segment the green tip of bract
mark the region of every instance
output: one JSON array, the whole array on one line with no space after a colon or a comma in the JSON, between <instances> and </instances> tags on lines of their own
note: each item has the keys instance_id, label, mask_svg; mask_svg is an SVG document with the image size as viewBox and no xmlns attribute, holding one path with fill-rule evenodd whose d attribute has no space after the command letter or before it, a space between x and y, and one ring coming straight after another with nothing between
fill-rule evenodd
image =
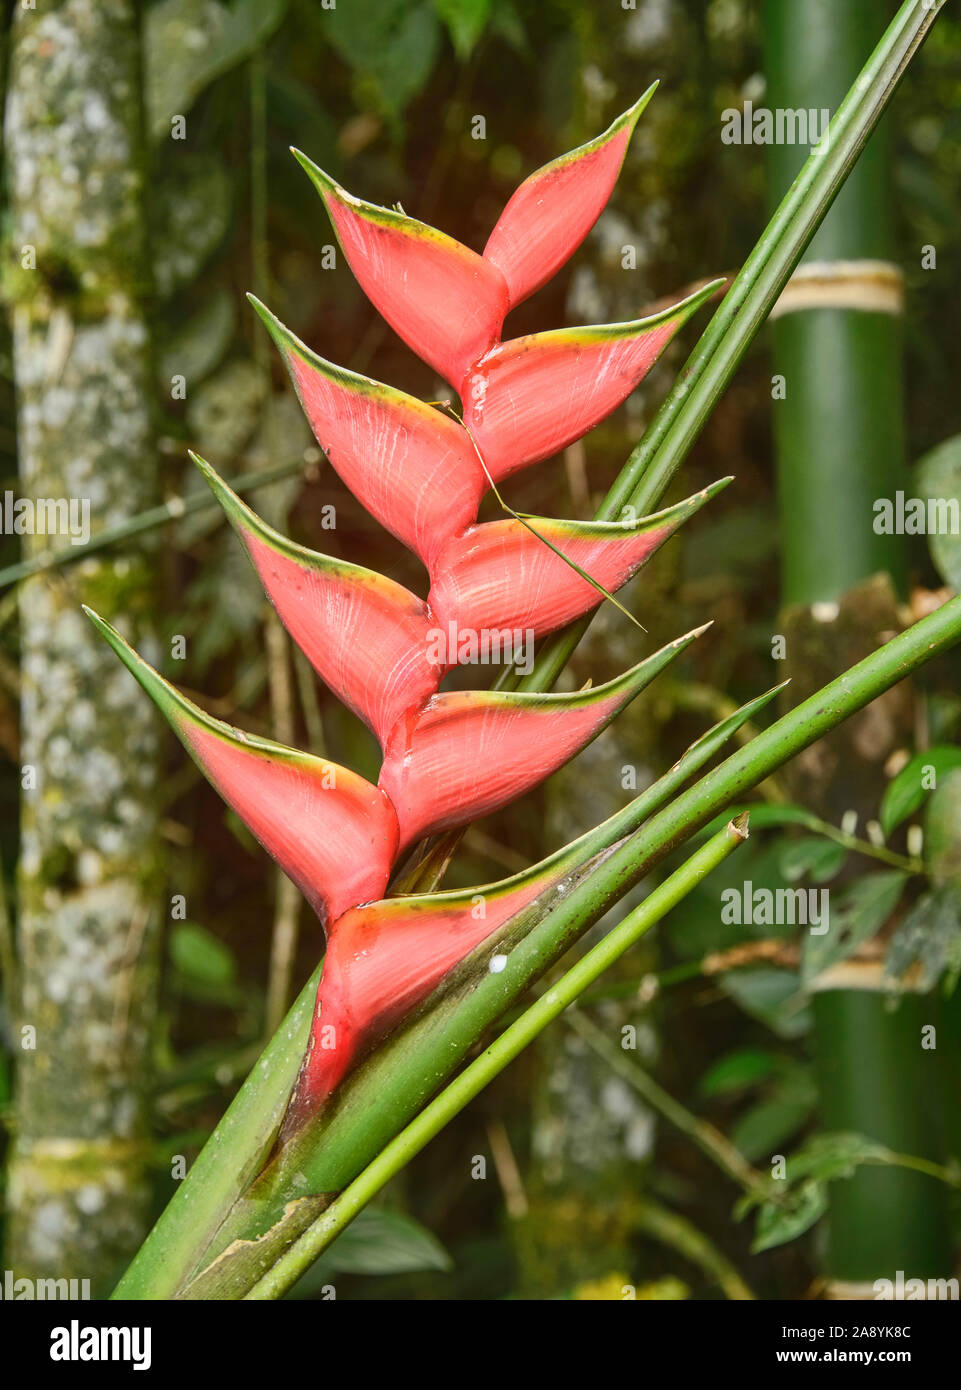
<instances>
[{"instance_id":1,"label":"green tip of bract","mask_svg":"<svg viewBox=\"0 0 961 1390\"><path fill-rule=\"evenodd\" d=\"M628 124L633 129L641 115L651 100L659 85L660 79L656 79L631 107L620 116L613 124L612 129L618 128Z\"/></svg>"},{"instance_id":2,"label":"green tip of bract","mask_svg":"<svg viewBox=\"0 0 961 1390\"><path fill-rule=\"evenodd\" d=\"M272 311L252 293L248 292L246 296L249 302L262 321L278 347L282 349L287 346L302 347Z\"/></svg>"},{"instance_id":3,"label":"green tip of bract","mask_svg":"<svg viewBox=\"0 0 961 1390\"><path fill-rule=\"evenodd\" d=\"M684 323L717 293L719 288L726 283L725 277L720 277L702 286L676 305L676 310Z\"/></svg>"},{"instance_id":4,"label":"green tip of bract","mask_svg":"<svg viewBox=\"0 0 961 1390\"><path fill-rule=\"evenodd\" d=\"M336 193L340 191L336 181L316 164L305 154L295 147L291 146L291 152L304 169L312 181L321 193Z\"/></svg>"},{"instance_id":5,"label":"green tip of bract","mask_svg":"<svg viewBox=\"0 0 961 1390\"><path fill-rule=\"evenodd\" d=\"M185 714L192 711L193 707L140 656L112 626L86 605L82 605L83 610L100 634L146 692L154 701L169 720L174 723L175 711Z\"/></svg>"},{"instance_id":6,"label":"green tip of bract","mask_svg":"<svg viewBox=\"0 0 961 1390\"><path fill-rule=\"evenodd\" d=\"M270 527L237 495L208 462L192 451L188 451L188 456L201 473L231 524L243 536L244 531L252 531L270 544L276 547L293 548L293 542L288 542Z\"/></svg>"}]
</instances>

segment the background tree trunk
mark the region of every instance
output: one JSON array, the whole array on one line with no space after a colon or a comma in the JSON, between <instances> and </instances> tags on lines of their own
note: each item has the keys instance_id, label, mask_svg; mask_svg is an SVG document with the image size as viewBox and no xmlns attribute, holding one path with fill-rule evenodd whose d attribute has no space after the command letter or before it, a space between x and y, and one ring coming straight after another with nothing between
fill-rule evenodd
<instances>
[{"instance_id":1,"label":"background tree trunk","mask_svg":"<svg viewBox=\"0 0 961 1390\"><path fill-rule=\"evenodd\" d=\"M158 729L150 706L87 622L79 603L91 603L155 661L151 583L156 551L140 542L24 583L20 600L22 643L22 842L18 941L22 984L14 1144L9 1177L8 1265L21 1275L90 1278L94 1295L105 1292L143 1236L148 1214L146 1077L152 1032L158 930L157 831ZM45 0L34 9L17 9L12 30L6 140L13 240L8 298L12 306L22 495L90 499L91 530L115 524L158 500L151 420L152 377L145 295L139 8L132 0ZM70 543L69 538L24 537L25 554Z\"/></svg>"}]
</instances>

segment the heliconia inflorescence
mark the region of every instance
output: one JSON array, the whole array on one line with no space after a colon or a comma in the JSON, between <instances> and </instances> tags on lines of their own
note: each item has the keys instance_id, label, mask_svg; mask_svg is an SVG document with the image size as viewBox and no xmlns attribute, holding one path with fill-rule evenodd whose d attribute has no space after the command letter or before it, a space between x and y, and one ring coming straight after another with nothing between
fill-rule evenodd
<instances>
[{"instance_id":1,"label":"heliconia inflorescence","mask_svg":"<svg viewBox=\"0 0 961 1390\"><path fill-rule=\"evenodd\" d=\"M421 839L495 811L537 784L583 748L693 637L690 633L604 685L571 694L439 691L443 676L460 659L456 644L437 643L438 634L520 631L540 637L593 610L606 592L618 589L723 482L653 516L616 522L583 522L516 516L479 524L477 511L488 488L579 439L628 396L678 329L715 289L712 285L648 319L603 327L569 328L503 341L505 314L548 280L579 246L606 204L648 93L596 140L540 169L517 188L480 255L403 213L360 201L297 153L322 197L347 260L370 300L401 337L459 393L462 419L318 357L254 300L283 357L317 440L338 474L367 510L419 557L430 575L426 600L380 574L292 543L268 526L199 457L192 455L237 532L278 614L321 678L373 731L384 754L377 787L344 767L242 732L209 717L176 691L95 614L90 616L163 711L210 781L307 897L325 927L327 949L311 1038L288 1115L297 1122L317 1109L366 1048L434 989L450 970L570 868L562 853L527 873L481 891L384 898L398 857Z\"/></svg>"}]
</instances>

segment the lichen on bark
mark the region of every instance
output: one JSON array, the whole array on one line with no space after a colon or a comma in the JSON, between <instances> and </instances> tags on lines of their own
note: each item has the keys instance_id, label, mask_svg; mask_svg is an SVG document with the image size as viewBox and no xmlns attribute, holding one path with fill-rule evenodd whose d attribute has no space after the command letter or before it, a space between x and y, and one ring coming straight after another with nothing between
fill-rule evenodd
<instances>
[{"instance_id":1,"label":"lichen on bark","mask_svg":"<svg viewBox=\"0 0 961 1390\"><path fill-rule=\"evenodd\" d=\"M22 988L14 1143L10 1166L7 1264L23 1276L90 1278L94 1294L105 1292L145 1233L149 1202L146 1092L157 965L158 727L151 708L87 623L79 604L93 605L155 661L150 547L115 551L27 581L20 591L23 779L18 948ZM115 524L159 500L153 439L142 167L139 6L132 0L46 0L35 9L17 9L11 36L11 66L5 121L11 224L4 293L12 312L21 496L88 499L91 531ZM25 554L71 543L68 537L27 536Z\"/></svg>"}]
</instances>

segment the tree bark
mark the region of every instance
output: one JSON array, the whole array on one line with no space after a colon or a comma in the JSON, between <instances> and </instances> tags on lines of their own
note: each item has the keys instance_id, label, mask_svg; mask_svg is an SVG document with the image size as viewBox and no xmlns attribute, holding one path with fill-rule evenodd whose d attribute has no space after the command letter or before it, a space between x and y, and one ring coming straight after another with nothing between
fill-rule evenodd
<instances>
[{"instance_id":1,"label":"tree bark","mask_svg":"<svg viewBox=\"0 0 961 1390\"><path fill-rule=\"evenodd\" d=\"M93 605L154 661L152 549L139 542L24 583L20 598L22 654L22 833L18 938L21 988L15 1130L9 1174L8 1265L21 1276L90 1278L94 1296L105 1293L143 1237L148 1215L146 1078L152 1031L158 940L158 730L151 706L86 621L79 604ZM91 531L115 524L159 500L153 441L141 144L140 15L136 0L44 0L33 9L17 9L13 25L6 133L13 243L6 299L12 308L22 496L89 500ZM71 543L62 536L24 536L25 554Z\"/></svg>"}]
</instances>

